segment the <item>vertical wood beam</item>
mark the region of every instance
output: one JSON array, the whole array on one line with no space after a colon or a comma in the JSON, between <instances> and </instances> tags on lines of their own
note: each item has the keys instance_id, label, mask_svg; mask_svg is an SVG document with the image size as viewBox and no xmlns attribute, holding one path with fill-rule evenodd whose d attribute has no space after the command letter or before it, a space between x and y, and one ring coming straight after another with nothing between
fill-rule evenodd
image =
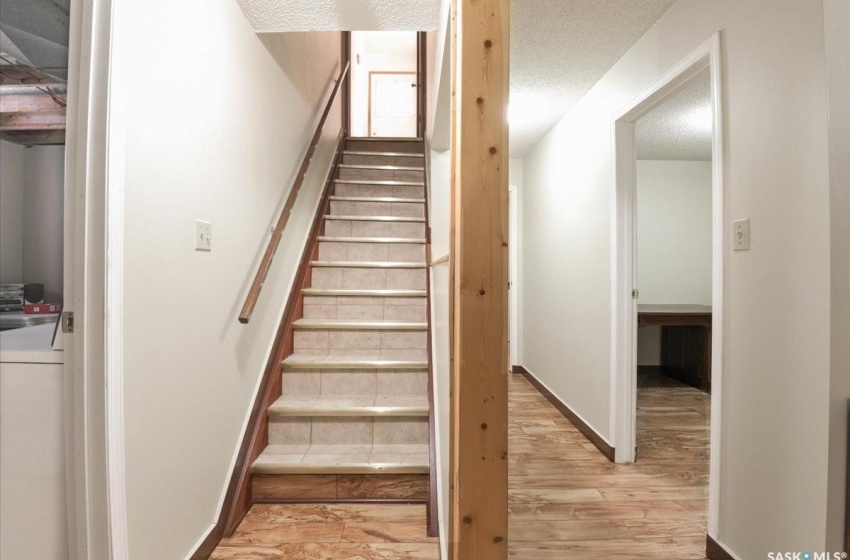
<instances>
[{"instance_id":1,"label":"vertical wood beam","mask_svg":"<svg viewBox=\"0 0 850 560\"><path fill-rule=\"evenodd\" d=\"M451 553L452 560L505 560L507 556L507 508L508 452L507 425L508 324L508 157L507 115L509 70L509 0L453 0L452 190L452 261L451 265L452 349L451 460L452 464Z\"/></svg>"}]
</instances>

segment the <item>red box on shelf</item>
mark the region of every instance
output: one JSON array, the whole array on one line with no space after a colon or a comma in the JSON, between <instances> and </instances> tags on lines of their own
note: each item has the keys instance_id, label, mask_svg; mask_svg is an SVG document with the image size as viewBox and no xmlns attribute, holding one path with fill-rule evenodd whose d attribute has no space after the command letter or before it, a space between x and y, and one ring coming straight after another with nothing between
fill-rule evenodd
<instances>
[{"instance_id":1,"label":"red box on shelf","mask_svg":"<svg viewBox=\"0 0 850 560\"><path fill-rule=\"evenodd\" d=\"M55 304L41 303L35 304L27 303L24 310L25 314L46 314L59 313L61 309L61 304Z\"/></svg>"}]
</instances>

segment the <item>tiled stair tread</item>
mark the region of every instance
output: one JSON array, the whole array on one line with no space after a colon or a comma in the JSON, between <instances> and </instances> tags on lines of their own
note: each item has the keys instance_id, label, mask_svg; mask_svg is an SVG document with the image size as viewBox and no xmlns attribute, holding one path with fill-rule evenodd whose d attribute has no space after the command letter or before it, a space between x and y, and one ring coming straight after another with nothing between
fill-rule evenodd
<instances>
[{"instance_id":1,"label":"tiled stair tread","mask_svg":"<svg viewBox=\"0 0 850 560\"><path fill-rule=\"evenodd\" d=\"M412 238L390 237L350 237L328 236L319 236L317 241L324 242L355 243L377 243L400 244L426 244L426 238Z\"/></svg>"},{"instance_id":2,"label":"tiled stair tread","mask_svg":"<svg viewBox=\"0 0 850 560\"><path fill-rule=\"evenodd\" d=\"M301 291L306 296L323 296L346 297L400 297L404 298L419 297L425 298L428 294L425 290L383 289L333 289L311 288L306 288Z\"/></svg>"},{"instance_id":3,"label":"tiled stair tread","mask_svg":"<svg viewBox=\"0 0 850 560\"><path fill-rule=\"evenodd\" d=\"M421 223L425 223L425 218L421 217L382 216L352 215L333 215L329 214L324 216L324 220L353 221L368 221L391 222L398 222Z\"/></svg>"},{"instance_id":4,"label":"tiled stair tread","mask_svg":"<svg viewBox=\"0 0 850 560\"><path fill-rule=\"evenodd\" d=\"M372 416L419 417L428 415L428 404L427 395L393 396L351 396L283 395L268 408L269 418L298 416L306 417L349 416L365 417Z\"/></svg>"},{"instance_id":5,"label":"tiled stair tread","mask_svg":"<svg viewBox=\"0 0 850 560\"><path fill-rule=\"evenodd\" d=\"M371 197L349 196L331 196L329 200L336 201L359 202L395 203L414 203L425 204L425 198L414 198L392 197Z\"/></svg>"},{"instance_id":6,"label":"tiled stair tread","mask_svg":"<svg viewBox=\"0 0 850 560\"><path fill-rule=\"evenodd\" d=\"M294 330L369 330L392 331L420 331L427 330L427 322L418 322L383 320L373 320L339 319L329 318L327 319L298 319L293 324Z\"/></svg>"},{"instance_id":7,"label":"tiled stair tread","mask_svg":"<svg viewBox=\"0 0 850 560\"><path fill-rule=\"evenodd\" d=\"M418 263L414 262L386 262L378 261L374 262L360 261L311 261L311 266L315 267L350 268L368 268L391 269L422 269L427 268L427 264L423 262Z\"/></svg>"},{"instance_id":8,"label":"tiled stair tread","mask_svg":"<svg viewBox=\"0 0 850 560\"><path fill-rule=\"evenodd\" d=\"M414 167L408 166L380 165L356 164L347 164L343 163L338 166L339 168L344 169L378 170L395 171L425 171L423 166Z\"/></svg>"},{"instance_id":9,"label":"tiled stair tread","mask_svg":"<svg viewBox=\"0 0 850 560\"><path fill-rule=\"evenodd\" d=\"M396 152L377 152L367 151L346 150L342 151L344 155L369 156L378 156L401 157L415 157L424 158L424 154L420 153Z\"/></svg>"},{"instance_id":10,"label":"tiled stair tread","mask_svg":"<svg viewBox=\"0 0 850 560\"><path fill-rule=\"evenodd\" d=\"M424 182L388 180L375 180L353 179L334 179L335 184L336 183L362 185L397 186L404 186L423 187L425 186Z\"/></svg>"},{"instance_id":11,"label":"tiled stair tread","mask_svg":"<svg viewBox=\"0 0 850 560\"><path fill-rule=\"evenodd\" d=\"M268 445L254 463L251 470L256 474L273 474L326 473L355 474L384 473L410 474L427 473L429 468L429 452L428 445L283 445Z\"/></svg>"},{"instance_id":12,"label":"tiled stair tread","mask_svg":"<svg viewBox=\"0 0 850 560\"><path fill-rule=\"evenodd\" d=\"M372 350L367 353L357 354L293 354L284 359L282 363L284 370L301 370L305 369L316 370L384 370L423 371L428 369L426 352L421 352L421 359L398 359L396 352L383 350Z\"/></svg>"}]
</instances>

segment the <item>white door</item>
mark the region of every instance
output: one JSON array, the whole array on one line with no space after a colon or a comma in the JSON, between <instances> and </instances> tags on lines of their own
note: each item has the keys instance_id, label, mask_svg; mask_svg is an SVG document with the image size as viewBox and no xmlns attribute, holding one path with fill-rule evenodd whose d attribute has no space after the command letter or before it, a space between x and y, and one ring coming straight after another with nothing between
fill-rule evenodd
<instances>
[{"instance_id":1,"label":"white door","mask_svg":"<svg viewBox=\"0 0 850 560\"><path fill-rule=\"evenodd\" d=\"M402 72L398 73L370 72L370 96L369 135L375 137L417 137L417 106L418 90L416 80L416 74L412 72Z\"/></svg>"},{"instance_id":2,"label":"white door","mask_svg":"<svg viewBox=\"0 0 850 560\"><path fill-rule=\"evenodd\" d=\"M509 339L511 366L520 365L518 350L518 292L517 288L518 264L518 225L517 202L517 192L515 187L511 186L509 190L509 310Z\"/></svg>"}]
</instances>

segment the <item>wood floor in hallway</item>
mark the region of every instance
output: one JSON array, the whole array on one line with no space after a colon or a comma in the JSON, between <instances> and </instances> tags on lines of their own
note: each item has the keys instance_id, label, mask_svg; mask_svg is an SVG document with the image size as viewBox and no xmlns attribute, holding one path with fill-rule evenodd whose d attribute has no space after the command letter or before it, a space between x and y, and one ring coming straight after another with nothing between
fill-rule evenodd
<instances>
[{"instance_id":1,"label":"wood floor in hallway","mask_svg":"<svg viewBox=\"0 0 850 560\"><path fill-rule=\"evenodd\" d=\"M510 476L509 481L509 556L518 560L704 560L708 488L708 437L710 397L700 391L677 383L641 388L638 392L638 461L630 466L612 464L526 380L518 375L511 375L509 413Z\"/></svg>"},{"instance_id":2,"label":"wood floor in hallway","mask_svg":"<svg viewBox=\"0 0 850 560\"><path fill-rule=\"evenodd\" d=\"M679 385L643 387L638 394L639 460L635 465L612 465L520 375L511 375L509 412L510 452L510 500L509 557L519 560L704 560L707 506L709 397L694 389ZM234 560L439 560L437 540L425 536L425 506L386 504L255 505L232 538L224 540L211 558Z\"/></svg>"}]
</instances>

